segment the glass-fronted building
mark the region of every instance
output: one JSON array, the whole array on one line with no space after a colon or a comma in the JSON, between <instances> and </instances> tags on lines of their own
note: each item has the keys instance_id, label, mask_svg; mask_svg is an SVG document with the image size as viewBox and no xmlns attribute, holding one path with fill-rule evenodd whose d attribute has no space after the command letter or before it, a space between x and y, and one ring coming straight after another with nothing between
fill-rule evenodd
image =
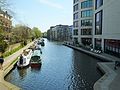
<instances>
[{"instance_id":1,"label":"glass-fronted building","mask_svg":"<svg viewBox=\"0 0 120 90\"><path fill-rule=\"evenodd\" d=\"M115 57L120 57L120 19L119 21L120 15L120 10L119 8L120 0L116 0L118 1L116 2L113 0L95 0L94 5L95 5L94 8L95 8L94 15L94 23L93 27L94 25L93 36L93 45L95 49L101 50L106 53L112 55L117 56Z\"/></svg>"},{"instance_id":2,"label":"glass-fronted building","mask_svg":"<svg viewBox=\"0 0 120 90\"><path fill-rule=\"evenodd\" d=\"M93 0L73 0L73 21L74 31L74 35L73 39L74 38L73 40L75 43L83 45L88 46L92 44L92 34L93 30L92 32L93 28Z\"/></svg>"}]
</instances>

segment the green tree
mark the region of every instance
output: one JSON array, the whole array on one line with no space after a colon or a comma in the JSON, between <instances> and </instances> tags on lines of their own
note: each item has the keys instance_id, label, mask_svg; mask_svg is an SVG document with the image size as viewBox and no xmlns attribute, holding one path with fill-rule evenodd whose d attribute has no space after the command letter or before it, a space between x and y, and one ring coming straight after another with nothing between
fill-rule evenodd
<instances>
[{"instance_id":1,"label":"green tree","mask_svg":"<svg viewBox=\"0 0 120 90\"><path fill-rule=\"evenodd\" d=\"M42 36L42 34L40 30L36 27L35 26L32 30L32 36L36 38L38 38Z\"/></svg>"},{"instance_id":2,"label":"green tree","mask_svg":"<svg viewBox=\"0 0 120 90\"><path fill-rule=\"evenodd\" d=\"M8 47L8 45L6 41L4 39L5 35L4 37L3 26L0 26L0 52L4 53L6 48Z\"/></svg>"},{"instance_id":3,"label":"green tree","mask_svg":"<svg viewBox=\"0 0 120 90\"><path fill-rule=\"evenodd\" d=\"M31 37L31 28L27 27L29 26L21 25L15 25L17 26L13 27L12 32L13 33L12 38L13 40L11 41L16 42L22 42L26 44L28 39L32 38Z\"/></svg>"}]
</instances>

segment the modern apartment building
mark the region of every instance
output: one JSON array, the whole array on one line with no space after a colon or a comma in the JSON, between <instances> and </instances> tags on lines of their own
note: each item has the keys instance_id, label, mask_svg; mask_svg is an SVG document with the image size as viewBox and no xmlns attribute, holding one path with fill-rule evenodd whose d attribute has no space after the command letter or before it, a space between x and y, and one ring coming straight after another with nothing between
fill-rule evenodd
<instances>
[{"instance_id":1,"label":"modern apartment building","mask_svg":"<svg viewBox=\"0 0 120 90\"><path fill-rule=\"evenodd\" d=\"M88 46L92 44L92 38L93 22L93 0L74 0L73 3L74 3L73 6L73 20L74 32L73 41L76 43L82 44L83 45Z\"/></svg>"},{"instance_id":2,"label":"modern apartment building","mask_svg":"<svg viewBox=\"0 0 120 90\"><path fill-rule=\"evenodd\" d=\"M12 25L11 16L6 12L8 11L2 11L0 8L0 29L4 30L2 31L6 33L5 39L8 39L10 30L11 30Z\"/></svg>"},{"instance_id":3,"label":"modern apartment building","mask_svg":"<svg viewBox=\"0 0 120 90\"><path fill-rule=\"evenodd\" d=\"M73 0L73 39L74 43L78 43L78 31L80 26L79 23L80 23L79 18L80 13L79 10L80 7L79 6L80 2L79 4L79 0Z\"/></svg>"},{"instance_id":4,"label":"modern apartment building","mask_svg":"<svg viewBox=\"0 0 120 90\"><path fill-rule=\"evenodd\" d=\"M120 57L120 11L119 6L120 8L119 4L120 6L120 0L95 0L94 5L95 6L94 9L95 9L94 14L94 24L93 41L93 45L95 49L99 49L105 52L106 53L117 56L118 57Z\"/></svg>"},{"instance_id":5,"label":"modern apartment building","mask_svg":"<svg viewBox=\"0 0 120 90\"><path fill-rule=\"evenodd\" d=\"M48 39L52 40L61 41L70 41L72 38L72 26L64 25L58 25L54 26L50 27L50 28L47 32L48 36L47 34Z\"/></svg>"}]
</instances>

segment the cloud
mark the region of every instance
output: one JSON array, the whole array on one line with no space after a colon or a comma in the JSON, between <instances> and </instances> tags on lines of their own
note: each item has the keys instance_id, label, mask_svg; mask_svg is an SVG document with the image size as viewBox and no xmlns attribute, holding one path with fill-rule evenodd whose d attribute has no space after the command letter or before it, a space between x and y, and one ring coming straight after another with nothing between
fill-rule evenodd
<instances>
[{"instance_id":1,"label":"cloud","mask_svg":"<svg viewBox=\"0 0 120 90\"><path fill-rule=\"evenodd\" d=\"M57 3L53 2L52 2L49 0L50 1L46 0L38 0L40 3L45 4L51 7L53 7L59 9L63 9L63 6Z\"/></svg>"}]
</instances>

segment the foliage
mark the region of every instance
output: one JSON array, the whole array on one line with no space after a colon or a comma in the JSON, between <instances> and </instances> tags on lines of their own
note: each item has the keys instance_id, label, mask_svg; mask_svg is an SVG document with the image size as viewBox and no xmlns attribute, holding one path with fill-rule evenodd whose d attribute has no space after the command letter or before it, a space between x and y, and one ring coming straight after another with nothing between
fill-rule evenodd
<instances>
[{"instance_id":1,"label":"foliage","mask_svg":"<svg viewBox=\"0 0 120 90\"><path fill-rule=\"evenodd\" d=\"M7 56L11 55L22 48L24 47L20 45L20 46L16 48L9 52L3 54L3 57L7 57Z\"/></svg>"},{"instance_id":2,"label":"foliage","mask_svg":"<svg viewBox=\"0 0 120 90\"><path fill-rule=\"evenodd\" d=\"M35 26L32 30L32 37L38 38L42 36L42 34L40 30L36 27Z\"/></svg>"},{"instance_id":3,"label":"foliage","mask_svg":"<svg viewBox=\"0 0 120 90\"><path fill-rule=\"evenodd\" d=\"M0 40L0 52L4 53L5 51L8 46L7 42L6 42L2 40Z\"/></svg>"},{"instance_id":4,"label":"foliage","mask_svg":"<svg viewBox=\"0 0 120 90\"><path fill-rule=\"evenodd\" d=\"M4 35L2 31L2 28L0 31L0 52L4 53L6 48L8 47L8 45L6 41L4 41Z\"/></svg>"},{"instance_id":5,"label":"foliage","mask_svg":"<svg viewBox=\"0 0 120 90\"><path fill-rule=\"evenodd\" d=\"M7 6L8 4L7 0L0 0L0 8L2 8L3 6L3 8Z\"/></svg>"},{"instance_id":6,"label":"foliage","mask_svg":"<svg viewBox=\"0 0 120 90\"><path fill-rule=\"evenodd\" d=\"M27 39L30 39L31 37L31 30L28 26L22 25L16 25L16 26L12 28L12 41L13 43L22 42L25 44L26 44Z\"/></svg>"}]
</instances>

